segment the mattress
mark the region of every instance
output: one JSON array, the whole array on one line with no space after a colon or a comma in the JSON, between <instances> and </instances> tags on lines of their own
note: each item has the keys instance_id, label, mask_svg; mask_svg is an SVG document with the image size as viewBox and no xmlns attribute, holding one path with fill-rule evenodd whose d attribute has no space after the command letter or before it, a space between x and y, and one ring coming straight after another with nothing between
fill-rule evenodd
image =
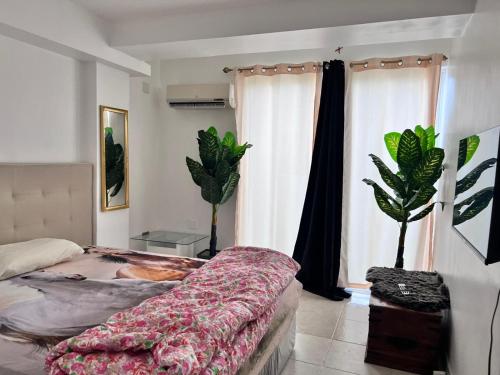
<instances>
[{"instance_id":1,"label":"mattress","mask_svg":"<svg viewBox=\"0 0 500 375\"><path fill-rule=\"evenodd\" d=\"M37 375L45 373L43 367L47 347L64 338L76 335L87 328L98 324L104 321L115 312L131 307L152 296L164 293L179 283L187 275L205 263L199 260L104 248L91 248L86 253L67 262L19 277L0 281L0 375L29 374ZM256 351L238 373L242 375L257 374L274 351L291 324L290 318L297 308L301 285L295 280L286 289L280 297L279 304L269 329Z\"/></svg>"}]
</instances>

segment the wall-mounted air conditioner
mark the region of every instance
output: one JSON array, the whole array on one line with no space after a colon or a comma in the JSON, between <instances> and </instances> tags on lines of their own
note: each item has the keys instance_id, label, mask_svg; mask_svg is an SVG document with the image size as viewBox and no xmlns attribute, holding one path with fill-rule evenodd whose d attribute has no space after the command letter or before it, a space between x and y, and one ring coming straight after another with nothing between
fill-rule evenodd
<instances>
[{"instance_id":1,"label":"wall-mounted air conditioner","mask_svg":"<svg viewBox=\"0 0 500 375\"><path fill-rule=\"evenodd\" d=\"M171 107L179 109L219 109L230 108L229 104L229 84L182 84L180 85L167 85L167 102Z\"/></svg>"}]
</instances>

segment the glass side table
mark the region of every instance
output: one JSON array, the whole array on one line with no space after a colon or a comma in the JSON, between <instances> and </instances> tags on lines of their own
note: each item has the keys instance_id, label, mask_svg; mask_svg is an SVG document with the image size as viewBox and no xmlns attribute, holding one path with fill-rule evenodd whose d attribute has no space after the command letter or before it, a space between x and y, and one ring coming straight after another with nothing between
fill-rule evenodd
<instances>
[{"instance_id":1,"label":"glass side table","mask_svg":"<svg viewBox=\"0 0 500 375\"><path fill-rule=\"evenodd\" d=\"M204 234L199 234L165 231L161 230L161 231L144 232L143 234L131 237L131 245L139 250L145 251L149 251L164 254L190 257L194 257L199 247L209 236Z\"/></svg>"}]
</instances>

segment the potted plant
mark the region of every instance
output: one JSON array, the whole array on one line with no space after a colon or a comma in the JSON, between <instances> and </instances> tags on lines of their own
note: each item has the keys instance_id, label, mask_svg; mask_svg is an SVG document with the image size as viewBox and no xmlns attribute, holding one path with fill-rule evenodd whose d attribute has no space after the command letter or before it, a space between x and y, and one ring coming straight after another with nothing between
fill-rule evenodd
<instances>
[{"instance_id":1,"label":"potted plant","mask_svg":"<svg viewBox=\"0 0 500 375\"><path fill-rule=\"evenodd\" d=\"M197 255L200 257L207 258L211 258L216 255L217 237L217 214L219 207L223 204L232 196L239 181L238 164L248 148L253 146L245 142L242 146L237 143L235 135L231 132L226 132L222 140L219 137L217 131L213 126L206 130L200 130L197 138L201 163L186 156L186 164L196 185L200 186L202 198L212 205L212 212L211 233L209 255L206 250Z\"/></svg>"},{"instance_id":2,"label":"potted plant","mask_svg":"<svg viewBox=\"0 0 500 375\"><path fill-rule=\"evenodd\" d=\"M393 132L389 133L384 136L385 143L390 156L398 165L398 173L393 173L380 158L373 154L369 155L379 172L386 185L394 191L394 198L371 179L362 179L367 184L373 187L376 202L381 210L400 224L400 231L395 268L404 268L404 255L405 237L408 224L421 219L428 215L433 210L435 203L428 204L437 191L434 185L441 175L443 168L444 150L435 146L436 135L432 126L425 129L419 125L414 130L406 129L403 133ZM412 211L422 208L418 213L412 215Z\"/></svg>"}]
</instances>

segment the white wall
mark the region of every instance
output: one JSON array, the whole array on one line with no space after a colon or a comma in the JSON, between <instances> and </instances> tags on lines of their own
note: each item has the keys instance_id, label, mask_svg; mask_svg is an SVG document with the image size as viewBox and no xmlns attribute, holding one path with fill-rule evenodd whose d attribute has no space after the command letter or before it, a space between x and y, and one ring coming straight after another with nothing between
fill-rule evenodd
<instances>
[{"instance_id":1,"label":"white wall","mask_svg":"<svg viewBox=\"0 0 500 375\"><path fill-rule=\"evenodd\" d=\"M165 106L165 99L160 89L159 63L152 64L155 79L147 78L131 78L130 89L130 105L129 120L131 125L129 129L130 203L130 235L137 235L146 230L168 228L162 225L158 217L159 207L169 193L167 189L161 189L159 182L162 177L162 167L165 163L164 146L164 141L159 135L163 134L164 123L160 118L160 109Z\"/></svg>"},{"instance_id":2,"label":"white wall","mask_svg":"<svg viewBox=\"0 0 500 375\"><path fill-rule=\"evenodd\" d=\"M99 172L99 122L98 105L100 104L129 109L129 74L99 63L91 62L82 62L12 39L0 36L0 131L0 162L36 162L90 162L94 164L95 199L94 238L97 244L127 248L129 233L129 210L122 210L106 213L100 212ZM134 132L134 120L129 125Z\"/></svg>"},{"instance_id":3,"label":"white wall","mask_svg":"<svg viewBox=\"0 0 500 375\"><path fill-rule=\"evenodd\" d=\"M498 39L500 35L500 3L496 0L479 0L476 11L463 37L455 41L449 62L449 83L445 90L447 99L444 126L444 136L448 168L442 180L441 187L444 199L449 202L453 200L458 139L500 125L500 107L497 102L500 95L500 46ZM438 214L436 237L436 252L435 267L443 274L451 294L451 344L449 356L450 371L454 375L478 375L487 374L487 360L489 344L489 329L496 296L500 287L500 264L485 266L480 260L451 227L452 213L452 206L448 205L443 213ZM493 363L492 374L500 374L500 320L498 316L494 333L496 342L493 353Z\"/></svg>"},{"instance_id":4,"label":"white wall","mask_svg":"<svg viewBox=\"0 0 500 375\"><path fill-rule=\"evenodd\" d=\"M80 86L80 62L9 38L0 36L0 127L2 136L0 138L0 162L73 162L81 160L79 134Z\"/></svg>"}]
</instances>

